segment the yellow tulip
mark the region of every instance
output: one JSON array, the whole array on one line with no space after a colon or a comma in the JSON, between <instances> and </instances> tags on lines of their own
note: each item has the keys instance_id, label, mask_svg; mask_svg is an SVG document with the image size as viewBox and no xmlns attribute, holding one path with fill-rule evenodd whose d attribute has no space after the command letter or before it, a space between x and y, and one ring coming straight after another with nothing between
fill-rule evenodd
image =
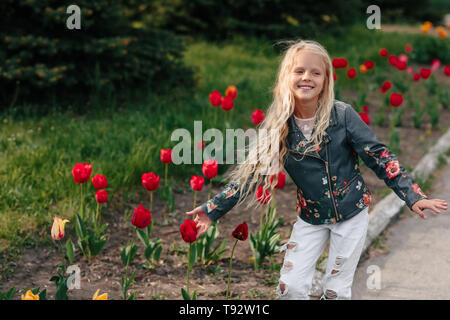
<instances>
[{"instance_id":1,"label":"yellow tulip","mask_svg":"<svg viewBox=\"0 0 450 320\"><path fill-rule=\"evenodd\" d=\"M61 240L64 236L64 229L65 223L70 222L67 219L63 220L57 217L55 217L51 231L51 235L54 240Z\"/></svg>"},{"instance_id":2,"label":"yellow tulip","mask_svg":"<svg viewBox=\"0 0 450 320\"><path fill-rule=\"evenodd\" d=\"M21 298L21 300L40 300L39 295L34 295L31 290L28 290L24 296L22 293Z\"/></svg>"},{"instance_id":3,"label":"yellow tulip","mask_svg":"<svg viewBox=\"0 0 450 320\"><path fill-rule=\"evenodd\" d=\"M100 289L98 289L95 293L92 299L93 300L108 300L108 293L104 293L100 295L98 295L100 291Z\"/></svg>"}]
</instances>

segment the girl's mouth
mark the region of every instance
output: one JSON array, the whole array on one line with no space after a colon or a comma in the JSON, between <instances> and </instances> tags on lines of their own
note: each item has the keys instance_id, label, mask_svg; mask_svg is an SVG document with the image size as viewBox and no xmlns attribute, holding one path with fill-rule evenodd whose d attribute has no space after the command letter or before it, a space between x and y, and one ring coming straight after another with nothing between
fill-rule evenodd
<instances>
[{"instance_id":1,"label":"girl's mouth","mask_svg":"<svg viewBox=\"0 0 450 320\"><path fill-rule=\"evenodd\" d=\"M297 86L297 87L303 90L311 90L315 87L308 85L301 85Z\"/></svg>"}]
</instances>

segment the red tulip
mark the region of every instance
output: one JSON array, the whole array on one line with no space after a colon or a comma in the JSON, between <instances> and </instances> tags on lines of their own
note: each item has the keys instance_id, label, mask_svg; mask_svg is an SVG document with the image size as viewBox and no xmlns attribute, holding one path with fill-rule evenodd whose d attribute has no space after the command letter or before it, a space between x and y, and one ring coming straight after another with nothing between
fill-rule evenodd
<instances>
[{"instance_id":1,"label":"red tulip","mask_svg":"<svg viewBox=\"0 0 450 320\"><path fill-rule=\"evenodd\" d=\"M202 172L204 176L208 179L212 179L217 176L218 172L218 164L214 159L205 160L202 166Z\"/></svg>"},{"instance_id":2,"label":"red tulip","mask_svg":"<svg viewBox=\"0 0 450 320\"><path fill-rule=\"evenodd\" d=\"M269 190L265 190L265 193L263 197L263 186L259 186L257 190L256 195L257 201L264 205L268 203L269 202L271 198Z\"/></svg>"},{"instance_id":3,"label":"red tulip","mask_svg":"<svg viewBox=\"0 0 450 320\"><path fill-rule=\"evenodd\" d=\"M189 219L185 219L184 223L180 225L180 230L183 240L188 243L192 243L196 241L197 237L197 230L198 232L197 226L195 222Z\"/></svg>"},{"instance_id":4,"label":"red tulip","mask_svg":"<svg viewBox=\"0 0 450 320\"><path fill-rule=\"evenodd\" d=\"M421 68L420 70L420 74L423 79L428 79L431 74L431 70L426 68Z\"/></svg>"},{"instance_id":5,"label":"red tulip","mask_svg":"<svg viewBox=\"0 0 450 320\"><path fill-rule=\"evenodd\" d=\"M388 60L389 64L390 64L395 67L396 67L396 66L398 62L398 58L394 55L390 55L392 56L389 56Z\"/></svg>"},{"instance_id":6,"label":"red tulip","mask_svg":"<svg viewBox=\"0 0 450 320\"><path fill-rule=\"evenodd\" d=\"M92 173L92 168L90 164L88 163L79 163L74 166L72 173L74 179L76 183L80 184L89 181L91 173Z\"/></svg>"},{"instance_id":7,"label":"red tulip","mask_svg":"<svg viewBox=\"0 0 450 320\"><path fill-rule=\"evenodd\" d=\"M192 176L190 182L190 184L193 190L197 191L201 191L203 188L205 179L201 176Z\"/></svg>"},{"instance_id":8,"label":"red tulip","mask_svg":"<svg viewBox=\"0 0 450 320\"><path fill-rule=\"evenodd\" d=\"M286 178L285 173L281 172L279 172L278 175L278 179L277 183L274 187L274 188L279 189L283 189L285 185L286 181ZM274 176L271 176L270 183L272 184L273 182Z\"/></svg>"},{"instance_id":9,"label":"red tulip","mask_svg":"<svg viewBox=\"0 0 450 320\"><path fill-rule=\"evenodd\" d=\"M413 69L410 65L408 68L407 66L407 70L406 68L408 74L412 74L413 70Z\"/></svg>"},{"instance_id":10,"label":"red tulip","mask_svg":"<svg viewBox=\"0 0 450 320\"><path fill-rule=\"evenodd\" d=\"M225 94L226 96L232 98L230 99L235 99L237 95L237 89L236 87L231 85L232 86L228 86L228 88L226 90Z\"/></svg>"},{"instance_id":11,"label":"red tulip","mask_svg":"<svg viewBox=\"0 0 450 320\"><path fill-rule=\"evenodd\" d=\"M344 58L333 58L332 63L334 68L337 69L342 68L346 68L348 65L348 61Z\"/></svg>"},{"instance_id":12,"label":"red tulip","mask_svg":"<svg viewBox=\"0 0 450 320\"><path fill-rule=\"evenodd\" d=\"M405 70L407 66L406 62L402 61L398 61L396 66L399 71L401 71Z\"/></svg>"},{"instance_id":13,"label":"red tulip","mask_svg":"<svg viewBox=\"0 0 450 320\"><path fill-rule=\"evenodd\" d=\"M386 57L388 54L388 50L384 48L381 48L379 51L380 56L382 57Z\"/></svg>"},{"instance_id":14,"label":"red tulip","mask_svg":"<svg viewBox=\"0 0 450 320\"><path fill-rule=\"evenodd\" d=\"M335 82L337 80L337 76L336 73L333 72L333 78Z\"/></svg>"},{"instance_id":15,"label":"red tulip","mask_svg":"<svg viewBox=\"0 0 450 320\"><path fill-rule=\"evenodd\" d=\"M368 70L372 69L374 66L375 65L373 61L369 60L368 59L365 63L364 61L364 64Z\"/></svg>"},{"instance_id":16,"label":"red tulip","mask_svg":"<svg viewBox=\"0 0 450 320\"><path fill-rule=\"evenodd\" d=\"M436 59L434 59L431 64L431 72L433 72L439 69L441 65L441 64L440 60Z\"/></svg>"},{"instance_id":17,"label":"red tulip","mask_svg":"<svg viewBox=\"0 0 450 320\"><path fill-rule=\"evenodd\" d=\"M216 107L219 106L220 106L222 97L221 96L220 92L219 92L216 90L215 90L210 93L209 97L211 105Z\"/></svg>"},{"instance_id":18,"label":"red tulip","mask_svg":"<svg viewBox=\"0 0 450 320\"><path fill-rule=\"evenodd\" d=\"M95 195L95 198L98 203L103 204L101 203L106 203L108 198L108 195L106 190L98 190Z\"/></svg>"},{"instance_id":19,"label":"red tulip","mask_svg":"<svg viewBox=\"0 0 450 320\"><path fill-rule=\"evenodd\" d=\"M262 110L261 109L258 109L254 110L251 116L252 117L252 121L254 125L258 125L259 124L264 120L265 116Z\"/></svg>"},{"instance_id":20,"label":"red tulip","mask_svg":"<svg viewBox=\"0 0 450 320\"><path fill-rule=\"evenodd\" d=\"M352 79L355 78L357 73L355 68L350 68L347 70L347 74L348 78Z\"/></svg>"},{"instance_id":21,"label":"red tulip","mask_svg":"<svg viewBox=\"0 0 450 320\"><path fill-rule=\"evenodd\" d=\"M197 149L202 150L200 149L204 149L205 145L204 141L199 141L197 144Z\"/></svg>"},{"instance_id":22,"label":"red tulip","mask_svg":"<svg viewBox=\"0 0 450 320\"><path fill-rule=\"evenodd\" d=\"M141 205L139 205L134 211L132 218L132 224L137 227L142 229L145 228L150 225L151 221L151 211L146 209Z\"/></svg>"},{"instance_id":23,"label":"red tulip","mask_svg":"<svg viewBox=\"0 0 450 320\"><path fill-rule=\"evenodd\" d=\"M244 223L238 225L232 233L232 236L237 239L243 241L245 241L248 237L248 226L245 221Z\"/></svg>"},{"instance_id":24,"label":"red tulip","mask_svg":"<svg viewBox=\"0 0 450 320\"><path fill-rule=\"evenodd\" d=\"M160 150L160 154L161 162L164 163L172 163L172 150L170 149L162 149Z\"/></svg>"},{"instance_id":25,"label":"red tulip","mask_svg":"<svg viewBox=\"0 0 450 320\"><path fill-rule=\"evenodd\" d=\"M368 113L359 112L359 114L362 120L368 125L370 124L370 118Z\"/></svg>"},{"instance_id":26,"label":"red tulip","mask_svg":"<svg viewBox=\"0 0 450 320\"><path fill-rule=\"evenodd\" d=\"M383 82L381 89L380 88L381 93L386 93L392 86L391 82L387 80Z\"/></svg>"},{"instance_id":27,"label":"red tulip","mask_svg":"<svg viewBox=\"0 0 450 320\"><path fill-rule=\"evenodd\" d=\"M412 46L409 44L408 43L405 47L405 52L407 53L411 53L412 51Z\"/></svg>"},{"instance_id":28,"label":"red tulip","mask_svg":"<svg viewBox=\"0 0 450 320\"><path fill-rule=\"evenodd\" d=\"M234 108L234 103L232 98L228 96L226 96L222 98L221 107L223 110L228 111Z\"/></svg>"},{"instance_id":29,"label":"red tulip","mask_svg":"<svg viewBox=\"0 0 450 320\"><path fill-rule=\"evenodd\" d=\"M367 105L363 105L363 107L362 108L364 113L368 113L369 109Z\"/></svg>"},{"instance_id":30,"label":"red tulip","mask_svg":"<svg viewBox=\"0 0 450 320\"><path fill-rule=\"evenodd\" d=\"M414 81L417 82L420 80L420 74L416 73L414 73L413 78Z\"/></svg>"},{"instance_id":31,"label":"red tulip","mask_svg":"<svg viewBox=\"0 0 450 320\"><path fill-rule=\"evenodd\" d=\"M141 178L141 182L144 188L149 191L153 191L159 188L160 177L153 173L154 172L150 172L148 173L144 173Z\"/></svg>"},{"instance_id":32,"label":"red tulip","mask_svg":"<svg viewBox=\"0 0 450 320\"><path fill-rule=\"evenodd\" d=\"M105 176L98 174L97 174L91 180L95 189L105 189L107 186L107 180Z\"/></svg>"},{"instance_id":33,"label":"red tulip","mask_svg":"<svg viewBox=\"0 0 450 320\"><path fill-rule=\"evenodd\" d=\"M403 102L403 96L401 94L395 93L391 93L390 98L390 103L393 107L397 107L401 105Z\"/></svg>"},{"instance_id":34,"label":"red tulip","mask_svg":"<svg viewBox=\"0 0 450 320\"><path fill-rule=\"evenodd\" d=\"M443 69L443 71L446 76L450 76L450 65L446 65Z\"/></svg>"}]
</instances>

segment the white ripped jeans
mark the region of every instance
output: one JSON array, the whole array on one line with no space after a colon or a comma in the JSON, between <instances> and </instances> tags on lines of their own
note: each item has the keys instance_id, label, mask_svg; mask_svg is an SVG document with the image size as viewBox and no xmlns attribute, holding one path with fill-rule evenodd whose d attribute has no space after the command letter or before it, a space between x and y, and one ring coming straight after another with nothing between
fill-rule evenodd
<instances>
[{"instance_id":1,"label":"white ripped jeans","mask_svg":"<svg viewBox=\"0 0 450 320\"><path fill-rule=\"evenodd\" d=\"M317 260L330 239L330 246L326 272L323 282L324 299L351 299L351 289L354 275L362 250L366 236L368 224L368 207L348 220L332 224L311 225L299 218L294 225L289 242L280 249L286 249L283 266L280 272L280 279L276 291L279 298L292 300L309 299L309 292L311 288Z\"/></svg>"}]
</instances>

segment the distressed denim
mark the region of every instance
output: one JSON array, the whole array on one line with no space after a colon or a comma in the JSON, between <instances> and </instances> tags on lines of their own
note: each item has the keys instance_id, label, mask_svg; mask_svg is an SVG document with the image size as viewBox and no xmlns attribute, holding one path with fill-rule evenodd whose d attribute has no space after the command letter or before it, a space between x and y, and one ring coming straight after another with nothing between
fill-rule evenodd
<instances>
[{"instance_id":1,"label":"distressed denim","mask_svg":"<svg viewBox=\"0 0 450 320\"><path fill-rule=\"evenodd\" d=\"M316 262L330 240L330 246L326 272L323 282L324 299L351 299L351 289L354 275L362 250L366 236L368 224L368 207L350 219L334 224L328 224L314 225L306 222L299 217L294 225L289 242L281 247L281 251L286 250L283 266L280 272L280 279L276 291L279 298L291 300L309 299L309 295L315 270ZM284 290L281 290L280 284L284 284Z\"/></svg>"}]
</instances>

